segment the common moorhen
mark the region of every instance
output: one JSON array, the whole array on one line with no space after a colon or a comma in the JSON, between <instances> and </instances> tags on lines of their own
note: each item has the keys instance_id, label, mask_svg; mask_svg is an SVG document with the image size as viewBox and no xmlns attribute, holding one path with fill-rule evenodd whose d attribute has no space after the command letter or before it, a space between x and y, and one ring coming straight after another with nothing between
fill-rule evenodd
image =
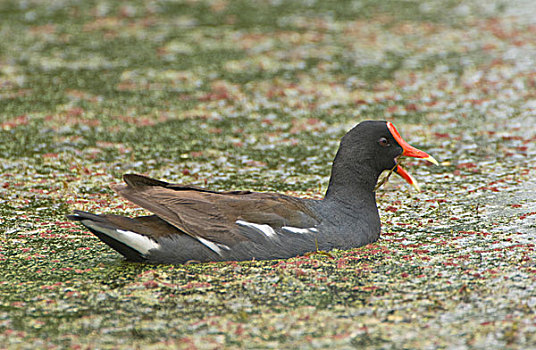
<instances>
[{"instance_id":1,"label":"common moorhen","mask_svg":"<svg viewBox=\"0 0 536 350\"><path fill-rule=\"evenodd\" d=\"M125 185L112 186L113 190L126 199L154 213L153 215L130 218L113 214L100 215L79 211L67 216L71 220L79 221L104 242L131 261L168 264L179 264L191 261L207 262L212 261L287 258L319 250L348 249L359 247L375 241L379 238L381 223L375 199L375 187L381 173L386 170L394 170L411 184L416 184L414 179L396 163L400 156L423 158L437 165L436 160L428 154L413 147L403 140L393 124L385 121L365 121L358 124L343 137L332 166L331 176L325 198L321 200L305 199L274 193L262 193L246 191L217 192L189 185L172 184L136 174L124 174Z\"/></svg>"}]
</instances>

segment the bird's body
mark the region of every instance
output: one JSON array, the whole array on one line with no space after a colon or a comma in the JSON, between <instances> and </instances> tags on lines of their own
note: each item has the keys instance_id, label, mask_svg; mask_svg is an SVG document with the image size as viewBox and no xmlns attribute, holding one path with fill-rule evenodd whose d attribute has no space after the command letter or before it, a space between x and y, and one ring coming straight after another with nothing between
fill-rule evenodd
<instances>
[{"instance_id":1,"label":"bird's body","mask_svg":"<svg viewBox=\"0 0 536 350\"><path fill-rule=\"evenodd\" d=\"M132 261L153 263L178 264L193 261L257 260L287 258L318 250L351 249L376 241L379 237L381 224L376 204L374 188L381 172L394 168L410 182L412 178L396 164L396 160L401 154L433 160L429 155L408 145L390 123L374 121L361 123L345 135L334 162L329 186L325 198L321 200L303 199L275 193L261 193L245 191L217 192L192 186L168 183L140 175L130 174L123 176L126 184L112 187L122 197L154 213L154 215L132 218L115 215L99 215L78 211L67 217L82 223L103 241Z\"/></svg>"}]
</instances>

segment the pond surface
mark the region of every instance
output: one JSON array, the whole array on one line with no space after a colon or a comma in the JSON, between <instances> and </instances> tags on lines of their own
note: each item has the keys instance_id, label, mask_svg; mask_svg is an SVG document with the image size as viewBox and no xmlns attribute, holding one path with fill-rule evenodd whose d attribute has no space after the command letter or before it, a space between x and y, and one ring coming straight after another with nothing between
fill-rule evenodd
<instances>
[{"instance_id":1,"label":"pond surface","mask_svg":"<svg viewBox=\"0 0 536 350\"><path fill-rule=\"evenodd\" d=\"M336 3L316 1L131 1L64 1L56 2L2 1L0 8L0 72L0 348L277 348L526 349L536 347L536 239L536 7L534 1L341 1ZM117 197L108 187L129 172L216 189L247 189L278 192L319 199L326 190L331 164L341 136L355 124L364 119L385 119L394 122L407 142L433 155L442 164L438 168L410 158L403 163L423 187L419 194L394 176L376 193L384 230L378 242L352 251L332 251L333 258L319 254L280 261L237 262L176 266L151 266L128 263L84 229L63 217L74 209L134 216L145 212Z\"/></svg>"}]
</instances>

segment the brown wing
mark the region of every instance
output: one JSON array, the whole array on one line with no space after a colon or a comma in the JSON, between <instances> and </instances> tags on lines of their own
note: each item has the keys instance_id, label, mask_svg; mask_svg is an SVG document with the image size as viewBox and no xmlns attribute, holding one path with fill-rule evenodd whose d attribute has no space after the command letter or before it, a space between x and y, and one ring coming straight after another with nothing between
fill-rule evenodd
<instances>
[{"instance_id":1,"label":"brown wing","mask_svg":"<svg viewBox=\"0 0 536 350\"><path fill-rule=\"evenodd\" d=\"M246 238L239 233L236 221L241 220L259 224L266 224L276 228L286 225L301 228L311 227L318 223L314 214L305 203L296 198L273 193L258 193L246 191L222 192L215 192L192 186L172 184L135 174L128 174L123 177L128 186L120 185L112 187L117 193L132 202L152 212L176 228L193 237L200 237L222 244L231 245ZM170 234L177 234L176 230L169 230Z\"/></svg>"}]
</instances>

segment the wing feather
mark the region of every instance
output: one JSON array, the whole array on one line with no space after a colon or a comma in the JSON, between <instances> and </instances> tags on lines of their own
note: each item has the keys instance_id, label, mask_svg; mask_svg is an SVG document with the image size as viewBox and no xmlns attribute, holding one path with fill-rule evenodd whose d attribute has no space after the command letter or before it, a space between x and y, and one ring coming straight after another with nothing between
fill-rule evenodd
<instances>
[{"instance_id":1,"label":"wing feather","mask_svg":"<svg viewBox=\"0 0 536 350\"><path fill-rule=\"evenodd\" d=\"M259 193L246 191L216 192L192 186L176 184L171 184L139 175L129 174L124 177L127 185L120 185L112 187L119 195L143 208L148 210L179 230L195 238L200 237L220 244L231 245L248 239L240 231L236 221L241 220L257 224L268 225L275 229L284 226L291 226L299 228L311 227L317 224L318 220L313 212L307 205L297 198L273 193ZM177 234L177 230L170 230L170 234Z\"/></svg>"}]
</instances>

